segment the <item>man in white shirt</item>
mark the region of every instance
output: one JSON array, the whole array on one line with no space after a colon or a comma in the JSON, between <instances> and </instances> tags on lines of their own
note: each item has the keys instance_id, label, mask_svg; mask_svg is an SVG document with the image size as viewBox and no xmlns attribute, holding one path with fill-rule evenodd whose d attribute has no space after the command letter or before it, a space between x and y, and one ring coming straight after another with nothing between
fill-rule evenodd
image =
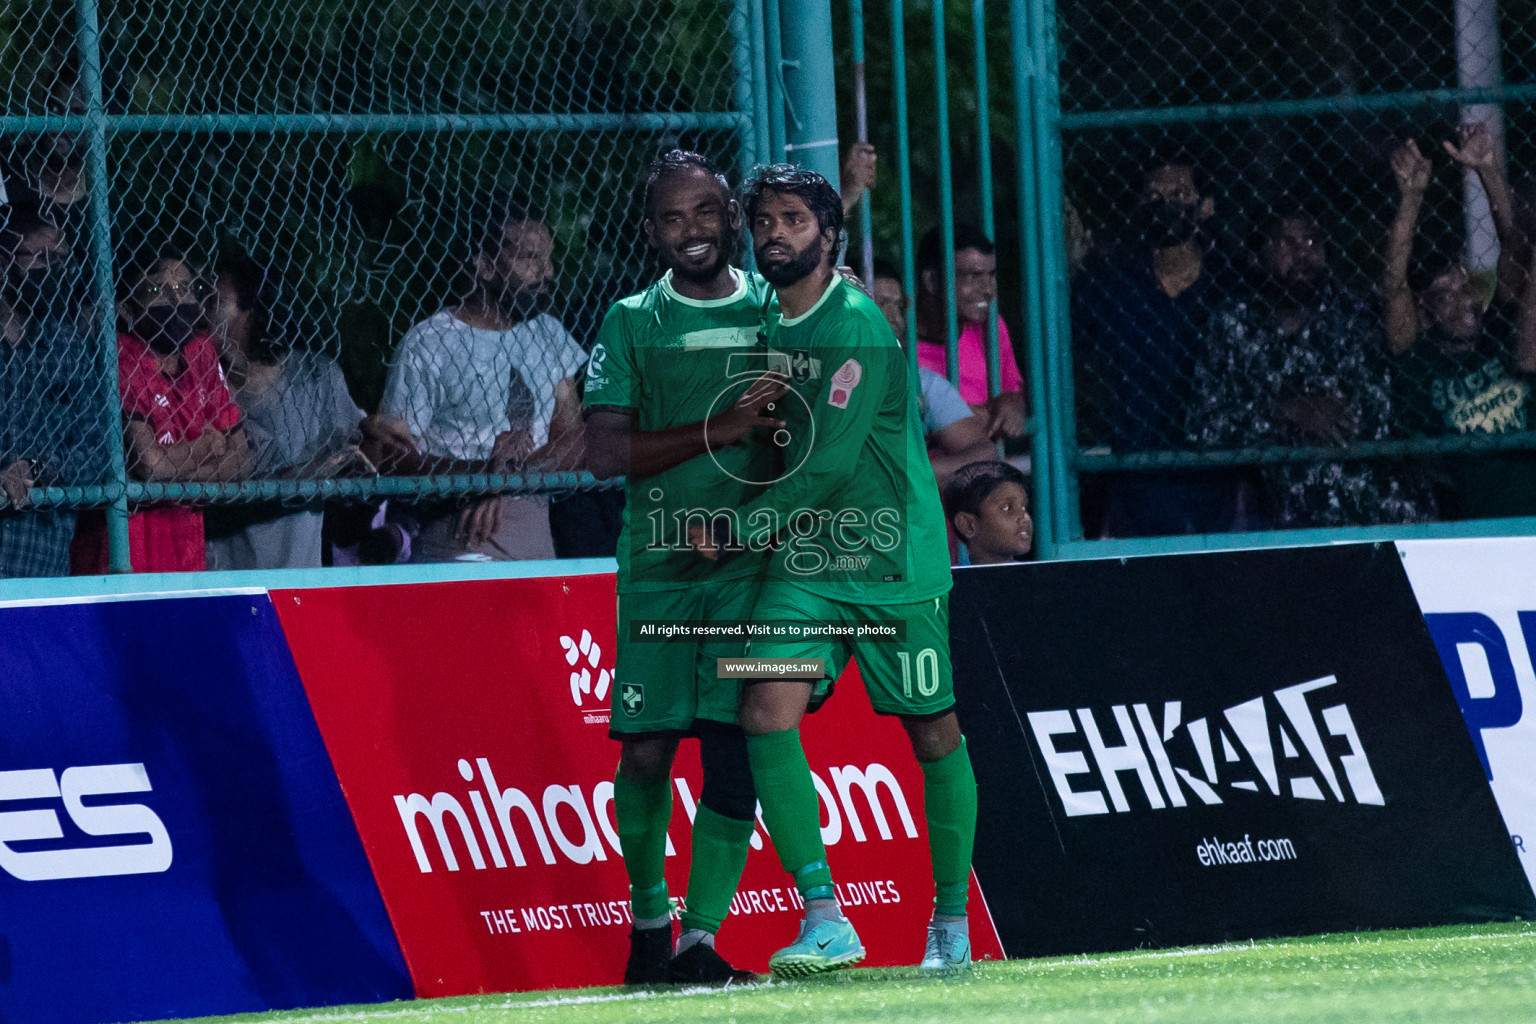
<instances>
[{"instance_id":1,"label":"man in white shirt","mask_svg":"<svg viewBox=\"0 0 1536 1024\"><path fill-rule=\"evenodd\" d=\"M474 289L455 307L443 309L410 329L397 348L378 415L365 428L376 443L383 471L397 475L558 471L580 468L583 458L581 415L574 379L588 356L548 309L553 239L538 212L515 202L505 202L484 217L473 250ZM418 502L421 531L412 548L412 562L554 558L545 496L491 496L480 499Z\"/></svg>"}]
</instances>

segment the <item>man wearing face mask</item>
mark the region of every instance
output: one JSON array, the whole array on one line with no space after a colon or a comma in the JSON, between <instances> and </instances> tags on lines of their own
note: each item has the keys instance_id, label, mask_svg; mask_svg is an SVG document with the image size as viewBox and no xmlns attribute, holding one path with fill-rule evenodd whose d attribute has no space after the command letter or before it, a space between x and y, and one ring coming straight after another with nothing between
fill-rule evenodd
<instances>
[{"instance_id":1,"label":"man wearing face mask","mask_svg":"<svg viewBox=\"0 0 1536 1024\"><path fill-rule=\"evenodd\" d=\"M238 410L227 388L214 344L204 326L206 290L184 252L164 244L143 246L123 276L127 294L119 309L127 330L118 336L118 372L128 473L148 482L223 482L247 477L253 464ZM135 572L202 571L206 566L202 508L190 504L158 503L132 509L128 524L132 566ZM104 519L95 515L82 518L72 554L73 571L86 574L106 572L108 559Z\"/></svg>"},{"instance_id":2,"label":"man wearing face mask","mask_svg":"<svg viewBox=\"0 0 1536 1024\"><path fill-rule=\"evenodd\" d=\"M0 336L0 473L4 510L0 512L0 577L68 575L70 545L77 519L72 511L28 508L30 487L101 482L106 469L104 417L107 405L87 340L78 327L81 305L66 279L67 241L60 229L33 208L11 206L0 231Z\"/></svg>"},{"instance_id":3,"label":"man wearing face mask","mask_svg":"<svg viewBox=\"0 0 1536 1024\"><path fill-rule=\"evenodd\" d=\"M397 348L378 416L364 420L365 448L384 472L402 475L571 470L583 464L582 427L575 378L586 362L586 353L549 311L553 242L540 214L516 201L503 201L482 213L473 252L474 288L457 304L412 327ZM547 497L493 495L475 500L417 504L422 530L413 546L412 562L554 558ZM514 385L532 390L532 416L515 425L510 410Z\"/></svg>"},{"instance_id":4,"label":"man wearing face mask","mask_svg":"<svg viewBox=\"0 0 1536 1024\"><path fill-rule=\"evenodd\" d=\"M1225 262L1213 249L1206 226L1215 208L1194 158L1180 149L1156 154L1146 163L1140 199L1117 242L1090 255L1072 285L1072 323L1076 356L1080 432L1088 444L1107 444L1116 455L1183 447L1193 365L1203 324L1231 285ZM1103 528L1103 536L1128 537L1218 532L1229 528L1234 485L1226 472L1155 470L1103 474Z\"/></svg>"},{"instance_id":5,"label":"man wearing face mask","mask_svg":"<svg viewBox=\"0 0 1536 1024\"><path fill-rule=\"evenodd\" d=\"M1388 438L1392 421L1391 381L1377 308L1333 275L1320 222L1302 207L1286 206L1273 213L1263 232L1255 281L1244 292L1225 302L1211 319L1206 350L1195 369L1196 404L1190 423L1192 441L1211 448L1344 446ZM1433 500L1413 477L1374 463L1333 461L1265 466L1261 473L1260 516L1276 528L1326 527L1416 522L1434 518Z\"/></svg>"}]
</instances>

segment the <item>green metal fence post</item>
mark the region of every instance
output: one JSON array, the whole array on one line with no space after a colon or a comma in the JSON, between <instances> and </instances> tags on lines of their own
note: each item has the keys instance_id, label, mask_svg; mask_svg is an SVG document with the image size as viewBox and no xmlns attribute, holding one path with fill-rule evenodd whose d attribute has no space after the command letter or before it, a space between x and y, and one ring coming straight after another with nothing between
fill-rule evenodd
<instances>
[{"instance_id":1,"label":"green metal fence post","mask_svg":"<svg viewBox=\"0 0 1536 1024\"><path fill-rule=\"evenodd\" d=\"M122 429L122 407L119 391L111 233L105 113L101 72L100 38L96 0L76 0L77 43L82 85L86 95L85 132L87 140L86 168L89 190L96 335L100 373L105 386L103 398L108 407L104 420L113 496L106 512L110 572L127 573L132 571L129 545L127 479Z\"/></svg>"},{"instance_id":2,"label":"green metal fence post","mask_svg":"<svg viewBox=\"0 0 1536 1024\"><path fill-rule=\"evenodd\" d=\"M868 142L867 103L865 73L865 26L862 0L850 0L851 39L853 64L856 135L859 142ZM862 191L859 203L859 219L861 243L861 272L867 289L873 291L873 271L874 249L873 244L871 198L867 189Z\"/></svg>"},{"instance_id":3,"label":"green metal fence post","mask_svg":"<svg viewBox=\"0 0 1536 1024\"><path fill-rule=\"evenodd\" d=\"M746 0L750 11L752 39L752 55L755 143L752 163L768 163L772 161L772 143L770 110L770 94L765 17L762 0Z\"/></svg>"},{"instance_id":4,"label":"green metal fence post","mask_svg":"<svg viewBox=\"0 0 1536 1024\"><path fill-rule=\"evenodd\" d=\"M984 234L995 242L995 222L992 172L991 139L985 11L985 0L972 0L972 22L977 99L978 161L978 179L981 228ZM1001 391L1001 378L996 304L994 300L985 328L988 394L993 397Z\"/></svg>"},{"instance_id":5,"label":"green metal fence post","mask_svg":"<svg viewBox=\"0 0 1536 1024\"><path fill-rule=\"evenodd\" d=\"M839 179L839 161L836 108L836 85L832 35L832 17L830 0L780 0L785 96L789 116L786 129L786 156L793 161L828 178L835 186Z\"/></svg>"},{"instance_id":6,"label":"green metal fence post","mask_svg":"<svg viewBox=\"0 0 1536 1024\"><path fill-rule=\"evenodd\" d=\"M1009 0L1011 63L1015 127L1015 145L1018 174L1017 214L1019 225L1019 259L1024 301L1024 326L1029 375L1030 401L1035 427L1031 441L1031 472L1034 495L1036 557L1047 560L1057 557L1052 445L1055 431L1047 379L1048 356L1042 294L1040 227L1037 214L1039 185L1034 155L1035 116L1034 95L1040 70L1031 44L1029 0Z\"/></svg>"},{"instance_id":7,"label":"green metal fence post","mask_svg":"<svg viewBox=\"0 0 1536 1024\"><path fill-rule=\"evenodd\" d=\"M908 302L905 319L906 329L905 344L913 386L917 388L917 334L914 303L916 292L915 262L906 65L904 0L891 0L891 21L894 106L897 136L897 167L900 216L901 262L904 293Z\"/></svg>"},{"instance_id":8,"label":"green metal fence post","mask_svg":"<svg viewBox=\"0 0 1536 1024\"><path fill-rule=\"evenodd\" d=\"M954 222L947 70L945 7L944 0L932 0L932 28L933 32L935 96L937 107L937 158L942 259L944 283L947 375L952 383L959 384L958 336L959 332L954 273Z\"/></svg>"},{"instance_id":9,"label":"green metal fence post","mask_svg":"<svg viewBox=\"0 0 1536 1024\"><path fill-rule=\"evenodd\" d=\"M1065 247L1062 226L1063 188L1059 117L1059 68L1055 48L1055 0L1030 0L1030 39L1036 73L1032 93L1033 158L1037 177L1037 215L1040 227L1041 310L1046 374L1048 413L1053 422L1050 440L1053 522L1058 543L1077 539L1080 529L1075 491L1075 416L1066 299L1067 280Z\"/></svg>"},{"instance_id":10,"label":"green metal fence post","mask_svg":"<svg viewBox=\"0 0 1536 1024\"><path fill-rule=\"evenodd\" d=\"M729 24L734 43L731 49L731 58L735 74L733 97L734 108L745 117L753 119L751 125L743 125L739 132L742 158L738 162L746 168L758 159L757 155L761 147L759 136L764 130L764 123L756 118L760 80L756 73L756 62L754 58L754 25L750 10L755 4L750 0L732 0Z\"/></svg>"},{"instance_id":11,"label":"green metal fence post","mask_svg":"<svg viewBox=\"0 0 1536 1024\"><path fill-rule=\"evenodd\" d=\"M780 0L763 0L764 7L769 136L770 142L769 161L775 163L784 161L786 140L782 21Z\"/></svg>"}]
</instances>

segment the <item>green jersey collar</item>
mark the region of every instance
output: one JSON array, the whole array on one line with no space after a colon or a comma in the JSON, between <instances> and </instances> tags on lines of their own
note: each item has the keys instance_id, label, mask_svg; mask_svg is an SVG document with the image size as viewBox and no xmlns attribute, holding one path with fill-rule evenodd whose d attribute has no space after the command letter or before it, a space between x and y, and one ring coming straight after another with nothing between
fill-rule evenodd
<instances>
[{"instance_id":1,"label":"green jersey collar","mask_svg":"<svg viewBox=\"0 0 1536 1024\"><path fill-rule=\"evenodd\" d=\"M793 327L803 322L815 314L838 286L844 283L842 275L834 270L831 282L811 308L799 316L793 318L781 317L780 322L782 326Z\"/></svg>"},{"instance_id":2,"label":"green jersey collar","mask_svg":"<svg viewBox=\"0 0 1536 1024\"><path fill-rule=\"evenodd\" d=\"M727 306L737 302L746 297L748 293L748 282L745 274L735 267L729 267L730 272L735 283L735 288L731 294L721 298L706 300L695 299L680 294L672 284L673 272L669 269L660 281L661 291L669 299L695 308L717 308Z\"/></svg>"}]
</instances>

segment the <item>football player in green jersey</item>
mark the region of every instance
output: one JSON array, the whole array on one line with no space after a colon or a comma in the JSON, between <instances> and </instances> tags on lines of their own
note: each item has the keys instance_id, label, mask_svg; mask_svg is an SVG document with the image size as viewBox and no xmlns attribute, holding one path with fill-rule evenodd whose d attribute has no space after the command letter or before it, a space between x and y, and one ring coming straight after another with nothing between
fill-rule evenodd
<instances>
[{"instance_id":1,"label":"football player in green jersey","mask_svg":"<svg viewBox=\"0 0 1536 1024\"><path fill-rule=\"evenodd\" d=\"M650 643L630 627L640 620L743 620L755 599L757 569L747 559L726 568L703 563L686 543L686 523L672 515L685 501L727 510L745 504L769 478L776 460L767 446L751 441L755 430L782 428L773 406L787 388L782 379L739 371L757 364L741 358L757 346L765 284L730 264L741 230L740 209L723 177L698 154L674 150L657 159L648 178L644 231L668 272L648 289L617 302L605 317L590 359L585 394L588 461L598 478L627 474L627 503L619 546L617 666L612 688L611 734L623 743L613 791L617 828L631 886L633 926L625 983L726 982L752 977L735 969L714 950L714 937L728 911L745 863L757 808L743 735L736 722L740 682L716 679L715 657L740 653L740 639L729 648L682 638ZM663 869L672 804L671 764L683 735L698 735L705 779L693 826L692 860L681 933L674 948L669 899Z\"/></svg>"},{"instance_id":2,"label":"football player in green jersey","mask_svg":"<svg viewBox=\"0 0 1536 1024\"><path fill-rule=\"evenodd\" d=\"M900 717L925 776L924 800L935 885L935 906L921 965L934 970L970 965L966 907L976 812L976 781L956 717L948 642L947 597L951 582L943 515L903 354L875 302L833 271L844 211L835 189L819 175L785 164L760 169L744 187L744 205L759 269L776 290L776 304L764 308L768 348L788 354L794 393L780 404L788 435L781 478L734 515L713 517L709 534L696 526L689 535L710 562L728 566L758 550L770 550L752 617L842 628L862 624L898 624L899 642L874 642L839 636L750 642L751 658L820 658L827 676L818 682L777 679L754 680L743 688L740 716L763 817L781 858L805 899L806 915L798 940L769 959L776 974L794 976L818 973L862 959L865 950L838 906L821 838L818 799L797 729L809 705L855 656L875 711Z\"/></svg>"}]
</instances>

